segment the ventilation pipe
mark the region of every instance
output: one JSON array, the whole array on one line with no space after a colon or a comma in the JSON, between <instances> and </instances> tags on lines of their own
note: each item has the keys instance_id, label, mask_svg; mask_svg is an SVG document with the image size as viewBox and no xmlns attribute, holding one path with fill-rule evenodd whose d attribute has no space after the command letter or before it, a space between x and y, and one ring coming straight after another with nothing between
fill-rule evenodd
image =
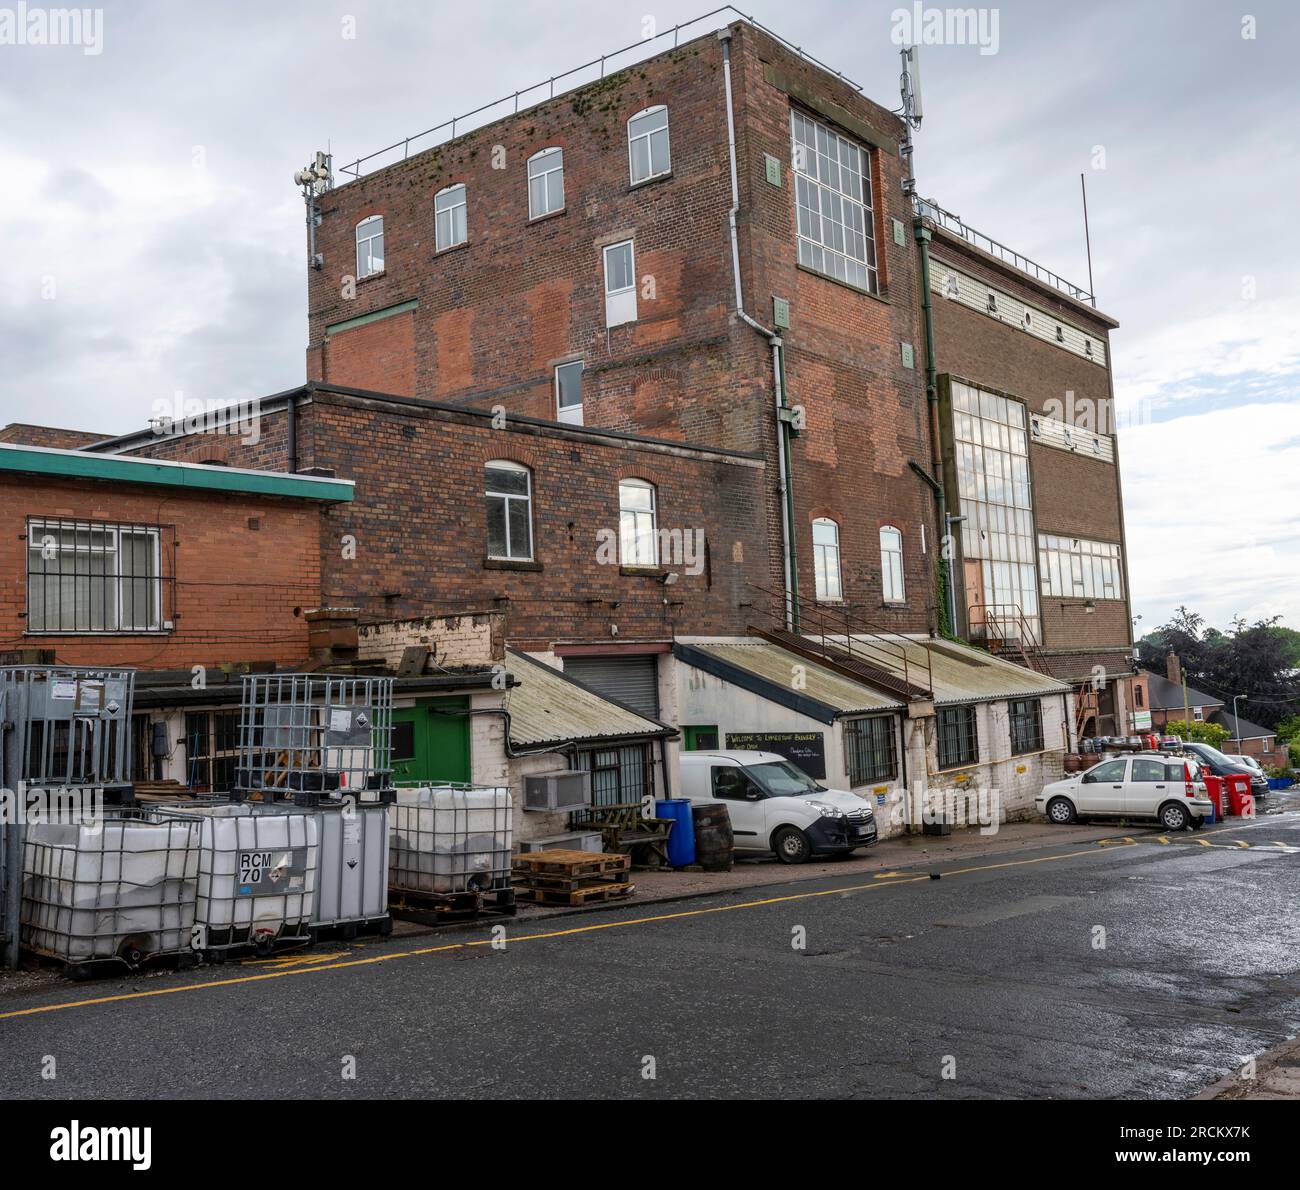
<instances>
[{"instance_id":1,"label":"ventilation pipe","mask_svg":"<svg viewBox=\"0 0 1300 1190\"><path fill-rule=\"evenodd\" d=\"M732 204L728 214L736 312L743 321L766 339L771 346L774 384L780 505L781 515L784 601L784 618L787 629L798 632L799 624L797 587L797 573L794 562L793 499L791 483L791 459L787 416L784 347L781 337L773 330L765 327L748 314L744 308L737 226L737 215L740 207L732 89L730 44L733 32L728 27L717 32L723 48L723 68Z\"/></svg>"}]
</instances>

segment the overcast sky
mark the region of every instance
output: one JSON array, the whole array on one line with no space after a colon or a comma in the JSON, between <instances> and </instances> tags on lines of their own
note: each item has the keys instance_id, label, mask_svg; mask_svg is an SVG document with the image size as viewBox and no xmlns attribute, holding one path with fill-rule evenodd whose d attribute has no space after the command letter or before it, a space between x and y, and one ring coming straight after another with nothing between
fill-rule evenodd
<instances>
[{"instance_id":1,"label":"overcast sky","mask_svg":"<svg viewBox=\"0 0 1300 1190\"><path fill-rule=\"evenodd\" d=\"M290 177L320 147L347 161L640 38L648 18L661 29L700 15L710 4L640 0L473 0L340 0L107 3L83 46L4 44L18 0L0 0L0 422L31 421L113 433L144 426L159 398L248 399L302 382L306 333L303 205ZM1112 340L1118 402L1134 423L1120 433L1134 606L1144 632L1185 602L1215 623L1280 614L1300 628L1300 155L1298 146L1300 6L1289 0L1051 3L1015 0L985 11L985 45L932 45L923 50L926 117L916 148L919 188L974 226L1074 281L1088 284L1078 174L1087 173L1098 304L1123 324ZM862 84L870 97L897 105L897 2L752 0L741 8Z\"/></svg>"}]
</instances>

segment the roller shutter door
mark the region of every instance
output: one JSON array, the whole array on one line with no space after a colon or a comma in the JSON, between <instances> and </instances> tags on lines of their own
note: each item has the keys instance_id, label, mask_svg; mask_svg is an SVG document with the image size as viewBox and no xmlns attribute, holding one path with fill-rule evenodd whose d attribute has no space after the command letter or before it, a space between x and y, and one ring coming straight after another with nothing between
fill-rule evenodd
<instances>
[{"instance_id":1,"label":"roller shutter door","mask_svg":"<svg viewBox=\"0 0 1300 1190\"><path fill-rule=\"evenodd\" d=\"M659 713L658 698L657 654L607 657L591 656L565 657L564 672L604 696L628 706L642 714L657 718Z\"/></svg>"}]
</instances>

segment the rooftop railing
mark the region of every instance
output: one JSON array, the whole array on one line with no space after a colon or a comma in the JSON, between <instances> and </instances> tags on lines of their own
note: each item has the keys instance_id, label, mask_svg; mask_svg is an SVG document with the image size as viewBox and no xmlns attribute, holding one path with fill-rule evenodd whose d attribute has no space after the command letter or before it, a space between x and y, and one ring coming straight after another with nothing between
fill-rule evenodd
<instances>
[{"instance_id":1,"label":"rooftop railing","mask_svg":"<svg viewBox=\"0 0 1300 1190\"><path fill-rule=\"evenodd\" d=\"M912 195L914 213L932 225L957 236L972 245L1078 301L1096 306L1095 296L1086 289L1069 281L968 225L958 216L940 207L934 202Z\"/></svg>"},{"instance_id":2,"label":"rooftop railing","mask_svg":"<svg viewBox=\"0 0 1300 1190\"><path fill-rule=\"evenodd\" d=\"M731 5L725 5L696 18L608 53L563 73L511 93L340 167L339 173L352 180L409 157L412 151L422 152L507 116L515 114L605 78L608 74L634 65L668 49L679 47L684 31L690 31L686 40L723 28L737 17L776 40L811 64L829 73L860 93L863 87Z\"/></svg>"}]
</instances>

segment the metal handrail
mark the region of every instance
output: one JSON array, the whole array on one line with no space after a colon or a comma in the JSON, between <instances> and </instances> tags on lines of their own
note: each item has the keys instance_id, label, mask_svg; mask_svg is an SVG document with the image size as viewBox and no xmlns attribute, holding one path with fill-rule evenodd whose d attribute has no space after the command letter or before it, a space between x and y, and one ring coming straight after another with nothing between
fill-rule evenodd
<instances>
[{"instance_id":1,"label":"metal handrail","mask_svg":"<svg viewBox=\"0 0 1300 1190\"><path fill-rule=\"evenodd\" d=\"M1020 605L1015 603L971 603L968 609L968 619L974 629L973 613L978 610L983 612L983 625L993 625L997 630L999 638L1003 641L1015 641L1022 651L1026 651L1026 645L1036 653L1040 652L1042 643L1038 633L1025 615ZM1017 635L1011 635L1001 630L1005 622L1016 627L1019 631Z\"/></svg>"},{"instance_id":2,"label":"metal handrail","mask_svg":"<svg viewBox=\"0 0 1300 1190\"><path fill-rule=\"evenodd\" d=\"M612 60L658 43L671 36L673 49L678 46L681 32L725 13L737 17L775 39L809 63L830 73L857 91L862 92L862 86L803 50L732 5L724 5L700 16L611 52L533 85L512 92L468 112L398 141L341 167L339 172L358 180L362 175L362 167L380 157L402 148L402 161L408 157L413 143L449 130L449 134L417 150L422 151L493 122L485 118L466 128L465 122L507 104L513 103L513 110L500 112L494 119L518 113L605 77ZM598 76L556 90L556 84L598 67ZM658 49L622 63L617 69L624 69L653 56ZM546 88L548 93L534 100L527 97ZM704 32L724 27L729 19ZM521 97L525 98L525 108L520 107Z\"/></svg>"},{"instance_id":3,"label":"metal handrail","mask_svg":"<svg viewBox=\"0 0 1300 1190\"><path fill-rule=\"evenodd\" d=\"M935 226L952 233L979 249L988 253L1079 301L1089 303L1096 307L1096 297L1086 289L1065 279L989 236L969 226L958 216L940 207L931 200L921 198L914 194L912 198L914 214Z\"/></svg>"},{"instance_id":4,"label":"metal handrail","mask_svg":"<svg viewBox=\"0 0 1300 1190\"><path fill-rule=\"evenodd\" d=\"M913 661L906 646L888 638L904 636L876 623L848 607L832 609L819 605L810 605L792 595L751 583L750 589L773 598L775 610L766 613L783 627L787 622L786 607L799 611L800 635L819 640L823 653L830 654L829 645L841 649L855 659L878 668L881 664L900 673L905 684L933 691L932 666L928 650L923 650L924 664ZM843 620L843 632L827 632L827 623L833 615L836 621ZM808 632L808 618L816 617L818 631ZM918 675L917 681L911 676L914 669ZM925 675L924 681L918 680L921 672Z\"/></svg>"}]
</instances>

